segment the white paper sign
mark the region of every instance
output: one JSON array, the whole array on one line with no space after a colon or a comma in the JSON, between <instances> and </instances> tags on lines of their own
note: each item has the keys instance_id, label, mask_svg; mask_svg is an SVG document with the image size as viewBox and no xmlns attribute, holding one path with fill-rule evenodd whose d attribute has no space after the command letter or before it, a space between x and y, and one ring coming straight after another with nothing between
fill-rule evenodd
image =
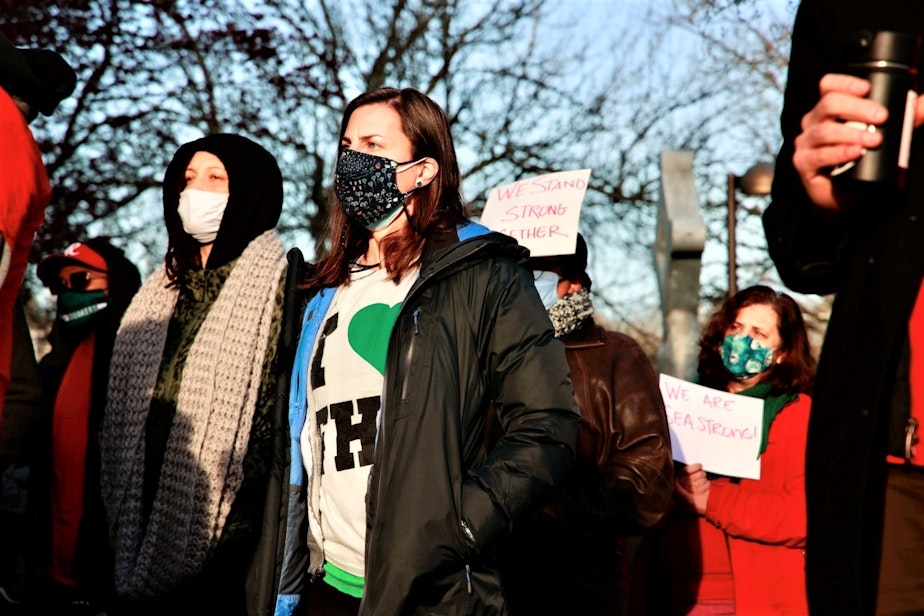
<instances>
[{"instance_id":1,"label":"white paper sign","mask_svg":"<svg viewBox=\"0 0 924 616\"><path fill-rule=\"evenodd\" d=\"M760 462L759 457L763 412L763 400L709 388L667 375L660 374L660 388L666 409L674 459L685 464L701 463L706 471L728 476L756 479L760 479Z\"/></svg>"},{"instance_id":2,"label":"white paper sign","mask_svg":"<svg viewBox=\"0 0 924 616\"><path fill-rule=\"evenodd\" d=\"M492 189L480 218L481 223L493 230L509 235L528 248L534 257L574 253L576 244L581 206L589 180L591 168L546 174L525 179Z\"/></svg>"}]
</instances>

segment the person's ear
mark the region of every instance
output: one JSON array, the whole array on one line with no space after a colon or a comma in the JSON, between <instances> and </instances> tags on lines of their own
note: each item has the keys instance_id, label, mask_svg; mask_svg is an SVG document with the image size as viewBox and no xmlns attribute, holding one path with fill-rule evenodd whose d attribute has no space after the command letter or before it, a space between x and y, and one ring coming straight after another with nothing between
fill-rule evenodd
<instances>
[{"instance_id":1,"label":"person's ear","mask_svg":"<svg viewBox=\"0 0 924 616\"><path fill-rule=\"evenodd\" d=\"M421 163L415 166L416 171L415 186L419 188L430 184L437 175L439 171L439 164L434 158L426 157Z\"/></svg>"},{"instance_id":2,"label":"person's ear","mask_svg":"<svg viewBox=\"0 0 924 616\"><path fill-rule=\"evenodd\" d=\"M10 95L14 103L26 119L27 123L31 123L38 115L38 108L33 109L31 105L26 101L15 95Z\"/></svg>"}]
</instances>

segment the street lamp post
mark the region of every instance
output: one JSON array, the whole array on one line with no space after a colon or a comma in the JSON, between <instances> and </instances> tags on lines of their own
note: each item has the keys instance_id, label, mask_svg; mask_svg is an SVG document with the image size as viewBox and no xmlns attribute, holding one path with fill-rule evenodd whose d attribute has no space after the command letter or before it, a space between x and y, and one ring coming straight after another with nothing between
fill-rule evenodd
<instances>
[{"instance_id":1,"label":"street lamp post","mask_svg":"<svg viewBox=\"0 0 924 616\"><path fill-rule=\"evenodd\" d=\"M769 162L762 162L754 165L741 176L737 176L732 173L728 173L728 196L727 200L728 228L728 292L729 298L737 293L736 235L736 227L737 191L739 190L746 196L770 194L770 190L773 178L774 164Z\"/></svg>"}]
</instances>

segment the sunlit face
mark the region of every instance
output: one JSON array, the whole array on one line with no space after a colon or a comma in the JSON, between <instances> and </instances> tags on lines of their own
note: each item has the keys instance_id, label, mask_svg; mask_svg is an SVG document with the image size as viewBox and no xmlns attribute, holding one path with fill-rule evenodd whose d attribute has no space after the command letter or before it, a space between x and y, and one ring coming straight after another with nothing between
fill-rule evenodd
<instances>
[{"instance_id":1,"label":"sunlit face","mask_svg":"<svg viewBox=\"0 0 924 616\"><path fill-rule=\"evenodd\" d=\"M749 336L766 347L775 350L780 348L782 341L779 331L779 318L776 312L769 304L753 304L744 307L739 310L734 323L725 332L726 336L732 334L744 334ZM775 353L776 358L780 356Z\"/></svg>"},{"instance_id":2,"label":"sunlit face","mask_svg":"<svg viewBox=\"0 0 924 616\"><path fill-rule=\"evenodd\" d=\"M195 153L188 164L184 174L185 188L225 194L229 194L229 183L228 174L221 160L210 152L200 151Z\"/></svg>"},{"instance_id":3,"label":"sunlit face","mask_svg":"<svg viewBox=\"0 0 924 616\"><path fill-rule=\"evenodd\" d=\"M377 103L362 106L354 110L351 115L340 144L356 151L387 158L399 162L411 161L413 154L413 145L403 129L401 118L395 109L387 104ZM416 175L412 173L401 173L408 168L398 166L397 184L400 191L405 194L415 188Z\"/></svg>"}]
</instances>

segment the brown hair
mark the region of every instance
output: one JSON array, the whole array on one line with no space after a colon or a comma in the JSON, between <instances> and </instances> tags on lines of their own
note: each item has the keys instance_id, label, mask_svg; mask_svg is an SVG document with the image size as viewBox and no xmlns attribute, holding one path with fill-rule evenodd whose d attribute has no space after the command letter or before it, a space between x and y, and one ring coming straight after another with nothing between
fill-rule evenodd
<instances>
[{"instance_id":1,"label":"brown hair","mask_svg":"<svg viewBox=\"0 0 924 616\"><path fill-rule=\"evenodd\" d=\"M815 361L812 356L804 321L798 304L788 295L777 292L766 286L753 286L740 291L721 305L707 324L699 341L700 346L698 371L701 385L726 390L731 378L722 361L720 349L727 331L734 323L740 310L745 307L757 304L770 306L778 316L781 345L779 350L785 352L782 361L769 369L764 380L769 380L776 388L787 392L810 393L814 382Z\"/></svg>"},{"instance_id":2,"label":"brown hair","mask_svg":"<svg viewBox=\"0 0 924 616\"><path fill-rule=\"evenodd\" d=\"M400 215L408 215L410 224L401 231L391 234L382 240L383 263L392 280L399 281L409 268L419 263L427 238L453 229L467 217L460 189L460 173L447 116L432 99L415 89L382 88L360 95L347 105L341 124L339 144L342 139L353 112L360 107L375 104L386 104L396 111L401 119L402 129L410 141L414 160L429 157L435 159L439 166L438 173L430 183L415 190L409 197L415 204L413 216L406 211ZM334 190L330 190L328 205L330 253L318 265L313 276L308 282L308 286L339 286L349 281L350 262L359 258L367 251L370 231L351 222L342 212Z\"/></svg>"}]
</instances>

